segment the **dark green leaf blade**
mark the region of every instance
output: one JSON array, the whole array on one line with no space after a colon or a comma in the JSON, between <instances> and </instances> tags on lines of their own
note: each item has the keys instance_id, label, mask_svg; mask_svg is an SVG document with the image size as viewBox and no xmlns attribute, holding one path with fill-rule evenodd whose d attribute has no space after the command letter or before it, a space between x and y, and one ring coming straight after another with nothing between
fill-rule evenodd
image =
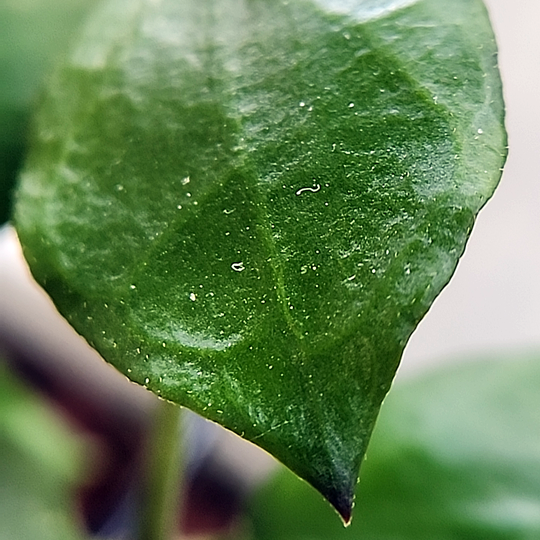
<instances>
[{"instance_id":1,"label":"dark green leaf blade","mask_svg":"<svg viewBox=\"0 0 540 540\"><path fill-rule=\"evenodd\" d=\"M505 152L502 106L493 39L482 3L463 0L448 6L437 0L391 2L299 0L285 3L256 0L140 2L116 0L106 3L89 26L78 48L52 83L37 120L35 142L18 194L17 226L31 270L75 328L107 359L134 381L221 424L265 448L324 494L348 521L358 470L381 402L390 385L407 339L455 268L477 212L491 194L499 178Z\"/></svg>"},{"instance_id":2,"label":"dark green leaf blade","mask_svg":"<svg viewBox=\"0 0 540 540\"><path fill-rule=\"evenodd\" d=\"M0 537L4 540L82 540L84 535L77 522L74 500L75 487L83 480L84 457L81 445L46 405L35 396L8 372L0 358Z\"/></svg>"},{"instance_id":3,"label":"dark green leaf blade","mask_svg":"<svg viewBox=\"0 0 540 540\"><path fill-rule=\"evenodd\" d=\"M258 494L250 511L253 528L252 538L259 540L335 540L339 539L400 540L464 539L517 540L540 537L540 455L539 451L540 427L538 422L540 371L539 355L517 356L505 358L492 358L445 368L396 386L385 401L363 465L355 511L356 519L346 531L335 522L332 513L307 487L290 473L283 471Z\"/></svg>"}]
</instances>

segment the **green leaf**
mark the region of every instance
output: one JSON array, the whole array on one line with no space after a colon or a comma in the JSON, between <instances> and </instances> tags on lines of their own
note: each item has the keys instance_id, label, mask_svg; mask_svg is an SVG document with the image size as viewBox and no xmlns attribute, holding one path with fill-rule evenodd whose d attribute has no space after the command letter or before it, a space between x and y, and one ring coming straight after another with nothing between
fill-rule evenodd
<instances>
[{"instance_id":1,"label":"green leaf","mask_svg":"<svg viewBox=\"0 0 540 540\"><path fill-rule=\"evenodd\" d=\"M359 467L378 412L410 334L455 269L476 214L495 189L506 152L500 82L496 68L495 45L484 8L478 0L443 1L231 0L140 1L112 0L96 14L67 63L58 71L36 120L34 144L18 194L17 226L31 270L70 322L109 361L132 380L219 423L263 447L318 489L348 521Z\"/></svg>"},{"instance_id":2,"label":"green leaf","mask_svg":"<svg viewBox=\"0 0 540 540\"><path fill-rule=\"evenodd\" d=\"M34 396L9 373L0 360L0 539L5 540L79 540L84 537L75 519L74 490L77 482L82 481L83 454L81 445L46 405L43 401Z\"/></svg>"},{"instance_id":3,"label":"green leaf","mask_svg":"<svg viewBox=\"0 0 540 540\"><path fill-rule=\"evenodd\" d=\"M251 510L253 533L251 538L259 540L332 540L336 539L403 540L522 540L540 537L540 428L538 417L540 406L540 355L473 362L439 370L415 380L398 384L385 401L362 470L355 510L356 519L347 531L336 523L331 511L310 489L291 474L283 471L258 494Z\"/></svg>"},{"instance_id":4,"label":"green leaf","mask_svg":"<svg viewBox=\"0 0 540 540\"><path fill-rule=\"evenodd\" d=\"M97 0L3 0L0 4L0 91L0 225L8 219L11 205L11 192L25 149L26 130L32 104L45 74L73 36L75 30L80 24L83 17Z\"/></svg>"}]
</instances>

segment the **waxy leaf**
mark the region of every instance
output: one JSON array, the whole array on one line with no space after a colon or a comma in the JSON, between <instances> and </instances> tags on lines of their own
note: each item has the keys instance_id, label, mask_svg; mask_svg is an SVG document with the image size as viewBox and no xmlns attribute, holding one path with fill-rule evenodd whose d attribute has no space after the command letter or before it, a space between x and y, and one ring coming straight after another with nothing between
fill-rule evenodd
<instances>
[{"instance_id":1,"label":"waxy leaf","mask_svg":"<svg viewBox=\"0 0 540 540\"><path fill-rule=\"evenodd\" d=\"M50 84L36 121L33 147L18 194L17 226L31 270L75 328L110 362L134 381L221 424L261 446L318 489L348 521L358 472L380 405L387 392L409 336L454 270L477 213L497 185L506 150L501 93L492 34L483 5L478 1L409 0L405 1L271 0L111 0L90 21L78 47Z\"/></svg>"},{"instance_id":2,"label":"waxy leaf","mask_svg":"<svg viewBox=\"0 0 540 540\"><path fill-rule=\"evenodd\" d=\"M538 415L540 407L540 354L523 357L491 358L440 369L414 380L397 384L383 405L361 473L355 510L356 518L349 530L344 530L312 491L290 473L283 471L255 497L250 510L254 540L455 540L518 540L540 538L540 425Z\"/></svg>"}]
</instances>

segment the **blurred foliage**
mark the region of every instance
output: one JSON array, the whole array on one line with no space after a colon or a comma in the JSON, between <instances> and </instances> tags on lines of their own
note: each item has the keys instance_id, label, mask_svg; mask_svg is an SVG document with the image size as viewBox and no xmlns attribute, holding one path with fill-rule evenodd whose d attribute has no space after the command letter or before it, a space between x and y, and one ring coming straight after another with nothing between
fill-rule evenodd
<instances>
[{"instance_id":1,"label":"blurred foliage","mask_svg":"<svg viewBox=\"0 0 540 540\"><path fill-rule=\"evenodd\" d=\"M0 96L0 224L9 219L11 200L11 190L23 159L25 148L26 131L31 109L44 75L65 48L87 12L98 0L1 0L0 5Z\"/></svg>"},{"instance_id":2,"label":"blurred foliage","mask_svg":"<svg viewBox=\"0 0 540 540\"><path fill-rule=\"evenodd\" d=\"M76 520L73 495L76 484L81 482L85 462L81 445L68 430L55 413L40 399L15 379L0 359L0 540L79 540L83 538Z\"/></svg>"},{"instance_id":3,"label":"blurred foliage","mask_svg":"<svg viewBox=\"0 0 540 540\"><path fill-rule=\"evenodd\" d=\"M284 470L260 492L251 509L252 539L263 540L482 540L531 540L540 538L540 425L538 421L540 406L540 355L477 362L441 369L412 381L397 384L385 401L362 470L353 523L347 530L337 522L330 507L308 486Z\"/></svg>"}]
</instances>

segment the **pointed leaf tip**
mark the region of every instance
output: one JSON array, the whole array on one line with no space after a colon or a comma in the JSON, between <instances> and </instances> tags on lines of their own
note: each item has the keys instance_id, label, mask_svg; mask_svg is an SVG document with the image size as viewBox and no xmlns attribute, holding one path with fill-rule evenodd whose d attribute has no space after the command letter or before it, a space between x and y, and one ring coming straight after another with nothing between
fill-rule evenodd
<instances>
[{"instance_id":1,"label":"pointed leaf tip","mask_svg":"<svg viewBox=\"0 0 540 540\"><path fill-rule=\"evenodd\" d=\"M348 523L353 502L349 479L355 480L379 407L388 389L409 336L455 269L476 214L495 189L506 153L502 103L493 38L481 1L417 0L396 9L373 9L372 2L201 0L108 0L101 4L74 52L51 80L34 126L33 148L20 183L15 221L31 271L75 328L125 375L165 398L185 406L262 446L322 492Z\"/></svg>"},{"instance_id":2,"label":"pointed leaf tip","mask_svg":"<svg viewBox=\"0 0 540 540\"><path fill-rule=\"evenodd\" d=\"M342 520L345 527L347 527L350 525L352 517L352 510L354 506L354 493L348 493L346 494L341 493L337 494L323 494L336 510L340 516Z\"/></svg>"},{"instance_id":3,"label":"pointed leaf tip","mask_svg":"<svg viewBox=\"0 0 540 540\"><path fill-rule=\"evenodd\" d=\"M354 505L355 488L357 483L357 468L355 468L353 473L349 477L349 481L345 482L333 481L328 481L325 483L321 483L321 477L309 478L307 480L326 500L338 514L346 527L350 524Z\"/></svg>"}]
</instances>

